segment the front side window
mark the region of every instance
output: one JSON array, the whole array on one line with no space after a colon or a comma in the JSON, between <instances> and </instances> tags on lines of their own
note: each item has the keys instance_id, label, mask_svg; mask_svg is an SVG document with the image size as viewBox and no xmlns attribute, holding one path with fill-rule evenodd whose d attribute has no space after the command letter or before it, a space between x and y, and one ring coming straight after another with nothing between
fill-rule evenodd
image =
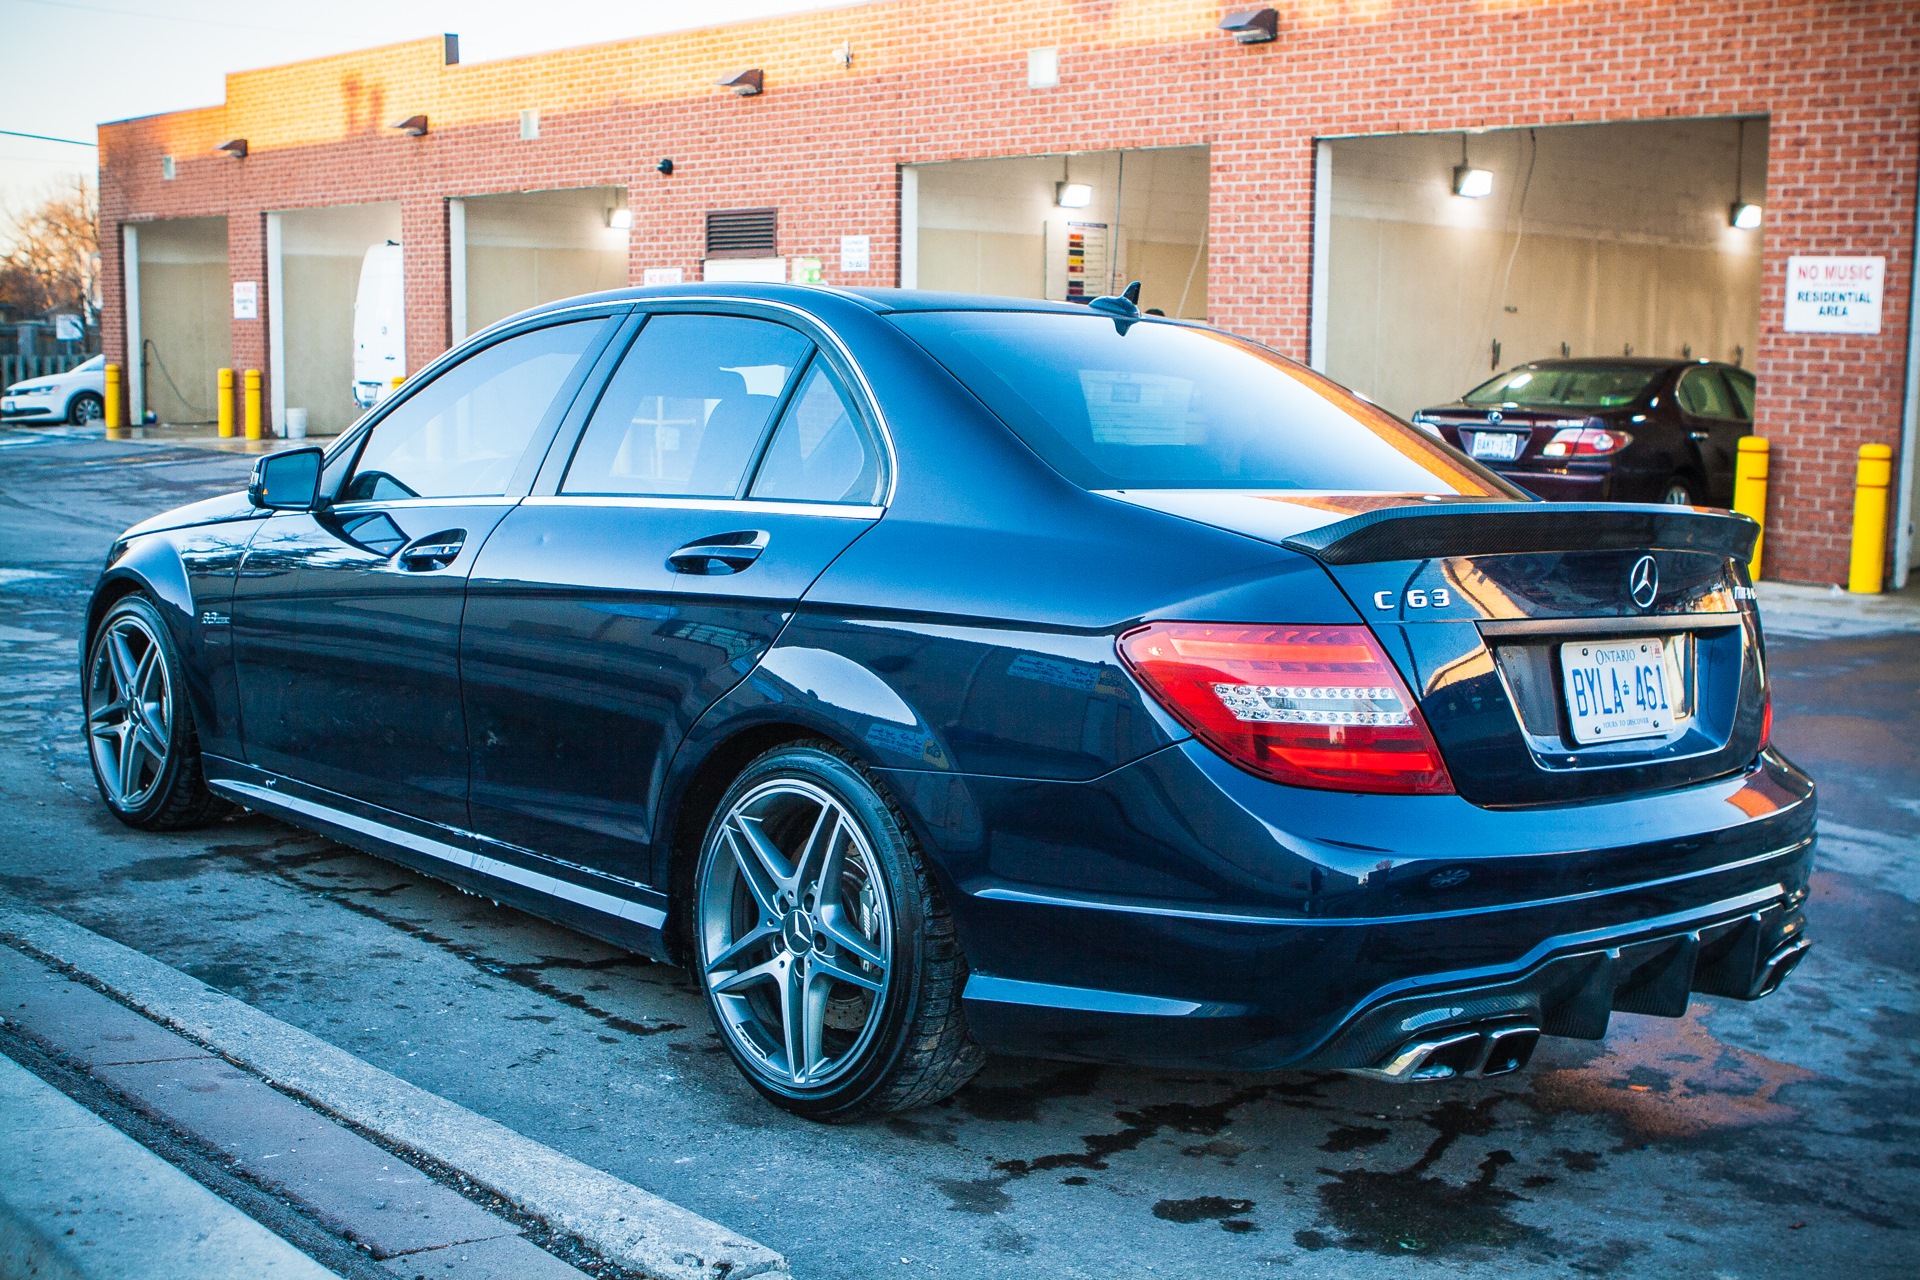
<instances>
[{"instance_id":1,"label":"front side window","mask_svg":"<svg viewBox=\"0 0 1920 1280\"><path fill-rule=\"evenodd\" d=\"M373 427L338 501L356 501L503 495L534 434L554 408L559 393L604 322L599 318L556 325L516 335L482 349L418 389Z\"/></svg>"},{"instance_id":2,"label":"front side window","mask_svg":"<svg viewBox=\"0 0 1920 1280\"><path fill-rule=\"evenodd\" d=\"M891 319L947 368L1040 456L1073 482L1090 489L1286 489L1511 496L1512 490L1490 473L1390 414L1290 360L1215 331L1150 321L1120 322L1099 315L1040 312L929 312L891 315Z\"/></svg>"},{"instance_id":3,"label":"front side window","mask_svg":"<svg viewBox=\"0 0 1920 1280\"><path fill-rule=\"evenodd\" d=\"M1717 371L1711 368L1697 367L1686 372L1681 379L1676 392L1676 397L1685 411L1698 416L1721 418L1737 418L1731 398Z\"/></svg>"},{"instance_id":4,"label":"front side window","mask_svg":"<svg viewBox=\"0 0 1920 1280\"><path fill-rule=\"evenodd\" d=\"M669 314L650 319L622 360L585 429L561 487L562 493L734 498L787 385L811 351L811 343L799 333L775 322L733 316Z\"/></svg>"},{"instance_id":5,"label":"front side window","mask_svg":"<svg viewBox=\"0 0 1920 1280\"><path fill-rule=\"evenodd\" d=\"M850 400L823 360L815 360L777 428L753 481L750 497L761 499L869 504L877 501L880 476L878 451Z\"/></svg>"}]
</instances>

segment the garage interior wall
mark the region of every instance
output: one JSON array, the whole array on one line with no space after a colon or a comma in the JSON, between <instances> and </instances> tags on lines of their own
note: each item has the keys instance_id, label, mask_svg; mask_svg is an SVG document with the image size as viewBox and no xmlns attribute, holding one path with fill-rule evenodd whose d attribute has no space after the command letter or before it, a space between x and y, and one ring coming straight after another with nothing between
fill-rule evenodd
<instances>
[{"instance_id":1,"label":"garage interior wall","mask_svg":"<svg viewBox=\"0 0 1920 1280\"><path fill-rule=\"evenodd\" d=\"M1142 282L1141 307L1157 307L1169 315L1199 319L1207 315L1208 148L1194 147L955 161L916 166L918 218L914 283L918 288L1057 300L1068 296L1068 237L1091 230L1096 249L1104 232L1105 250L1089 256L1088 266L1100 279L1086 287L1090 296L1116 291L1135 278ZM1091 203L1080 209L1059 208L1056 198L1061 182L1091 186Z\"/></svg>"},{"instance_id":2,"label":"garage interior wall","mask_svg":"<svg viewBox=\"0 0 1920 1280\"><path fill-rule=\"evenodd\" d=\"M310 435L337 434L357 419L361 411L352 399L354 306L362 261L368 248L400 239L401 207L397 201L281 212L281 274L286 406L306 409Z\"/></svg>"},{"instance_id":3,"label":"garage interior wall","mask_svg":"<svg viewBox=\"0 0 1920 1280\"><path fill-rule=\"evenodd\" d=\"M139 225L139 269L140 275L145 404L164 423L200 423L214 420L218 369L232 365L227 218L219 217L155 220Z\"/></svg>"},{"instance_id":4,"label":"garage interior wall","mask_svg":"<svg viewBox=\"0 0 1920 1280\"><path fill-rule=\"evenodd\" d=\"M1729 211L1737 198L1763 206L1767 148L1765 119L1671 121L1504 130L1465 136L1467 162L1492 173L1493 193L1477 200L1453 194L1454 169L1462 163L1462 134L1400 135L1332 140L1326 371L1401 415L1454 399L1500 370L1541 357L1623 355L1715 358L1751 365L1758 337L1761 231L1733 229Z\"/></svg>"},{"instance_id":5,"label":"garage interior wall","mask_svg":"<svg viewBox=\"0 0 1920 1280\"><path fill-rule=\"evenodd\" d=\"M611 211L628 208L628 193L624 187L592 187L464 198L467 332L474 332L527 308L579 294L627 286L629 230L608 226Z\"/></svg>"}]
</instances>

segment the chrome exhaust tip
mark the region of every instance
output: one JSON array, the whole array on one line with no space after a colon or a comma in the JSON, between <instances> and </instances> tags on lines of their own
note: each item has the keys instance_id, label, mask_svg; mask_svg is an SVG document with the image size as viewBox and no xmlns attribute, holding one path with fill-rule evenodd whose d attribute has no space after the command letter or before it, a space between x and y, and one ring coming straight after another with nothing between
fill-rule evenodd
<instances>
[{"instance_id":1,"label":"chrome exhaust tip","mask_svg":"<svg viewBox=\"0 0 1920 1280\"><path fill-rule=\"evenodd\" d=\"M1469 1079L1508 1074L1526 1066L1541 1034L1538 1027L1515 1024L1498 1024L1465 1030L1442 1038L1409 1042L1394 1050L1383 1063L1373 1067L1352 1069L1351 1073L1398 1084L1424 1083L1455 1079Z\"/></svg>"},{"instance_id":2,"label":"chrome exhaust tip","mask_svg":"<svg viewBox=\"0 0 1920 1280\"><path fill-rule=\"evenodd\" d=\"M1805 958L1811 947L1810 941L1802 936L1782 945L1762 964L1754 985L1752 998L1757 999L1773 993L1798 966Z\"/></svg>"}]
</instances>

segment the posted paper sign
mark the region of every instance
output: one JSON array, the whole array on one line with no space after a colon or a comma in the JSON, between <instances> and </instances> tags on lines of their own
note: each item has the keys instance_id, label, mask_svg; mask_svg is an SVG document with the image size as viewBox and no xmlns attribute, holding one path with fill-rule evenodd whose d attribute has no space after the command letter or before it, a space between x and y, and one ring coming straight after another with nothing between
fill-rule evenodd
<instances>
[{"instance_id":1,"label":"posted paper sign","mask_svg":"<svg viewBox=\"0 0 1920 1280\"><path fill-rule=\"evenodd\" d=\"M840 271L850 273L861 273L868 272L870 268L870 237L866 235L843 235L840 239Z\"/></svg>"},{"instance_id":2,"label":"posted paper sign","mask_svg":"<svg viewBox=\"0 0 1920 1280\"><path fill-rule=\"evenodd\" d=\"M684 269L679 267L648 267L643 270L643 285L648 286L658 286L679 285L684 283Z\"/></svg>"},{"instance_id":3,"label":"posted paper sign","mask_svg":"<svg viewBox=\"0 0 1920 1280\"><path fill-rule=\"evenodd\" d=\"M235 281L232 285L233 309L233 319L238 320L258 320L258 284L253 281Z\"/></svg>"},{"instance_id":4,"label":"posted paper sign","mask_svg":"<svg viewBox=\"0 0 1920 1280\"><path fill-rule=\"evenodd\" d=\"M1885 261L1883 256L1793 256L1789 258L1783 328L1789 332L1879 334Z\"/></svg>"}]
</instances>

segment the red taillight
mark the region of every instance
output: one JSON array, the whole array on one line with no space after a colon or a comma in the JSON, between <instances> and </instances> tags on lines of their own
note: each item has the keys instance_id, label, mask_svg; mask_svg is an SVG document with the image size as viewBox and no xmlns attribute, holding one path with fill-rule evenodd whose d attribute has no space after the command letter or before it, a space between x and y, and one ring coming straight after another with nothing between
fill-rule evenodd
<instances>
[{"instance_id":1,"label":"red taillight","mask_svg":"<svg viewBox=\"0 0 1920 1280\"><path fill-rule=\"evenodd\" d=\"M1770 745L1771 731L1773 720L1773 709L1769 690L1765 697L1759 743L1759 749L1764 750Z\"/></svg>"},{"instance_id":2,"label":"red taillight","mask_svg":"<svg viewBox=\"0 0 1920 1280\"><path fill-rule=\"evenodd\" d=\"M1542 449L1542 455L1550 457L1588 457L1605 456L1618 452L1631 443L1632 434L1622 431L1588 427L1560 429Z\"/></svg>"},{"instance_id":3,"label":"red taillight","mask_svg":"<svg viewBox=\"0 0 1920 1280\"><path fill-rule=\"evenodd\" d=\"M1271 780L1297 786L1375 793L1453 793L1454 787L1434 741L1403 681L1370 631L1363 626L1283 626L1157 622L1123 635L1117 644L1123 661L1162 705L1201 740L1240 767Z\"/></svg>"}]
</instances>

